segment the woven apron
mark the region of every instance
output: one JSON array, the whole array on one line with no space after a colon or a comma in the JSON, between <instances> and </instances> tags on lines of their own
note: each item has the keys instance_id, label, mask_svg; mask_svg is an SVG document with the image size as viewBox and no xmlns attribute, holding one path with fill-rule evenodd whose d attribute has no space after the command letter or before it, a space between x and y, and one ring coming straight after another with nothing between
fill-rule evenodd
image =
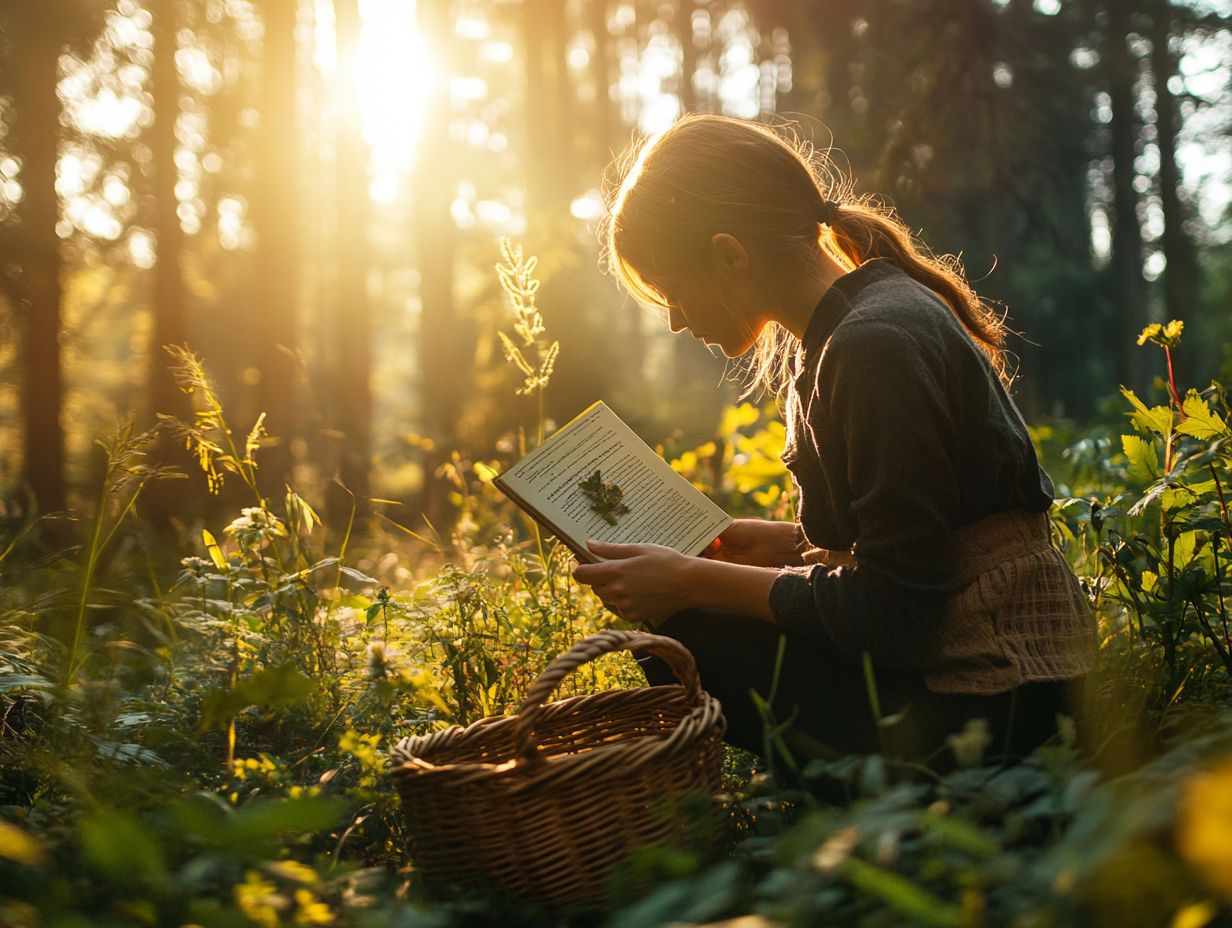
<instances>
[{"instance_id":1,"label":"woven apron","mask_svg":"<svg viewBox=\"0 0 1232 928\"><path fill-rule=\"evenodd\" d=\"M925 684L933 693L996 694L1028 682L1068 680L1083 676L1090 670L1096 647L1095 621L1087 598L1064 555L1053 545L1048 514L1014 511L995 514L953 533L953 551L956 565L955 592L948 598L919 663ZM850 551L811 549L804 554L805 562L835 566L855 564Z\"/></svg>"}]
</instances>

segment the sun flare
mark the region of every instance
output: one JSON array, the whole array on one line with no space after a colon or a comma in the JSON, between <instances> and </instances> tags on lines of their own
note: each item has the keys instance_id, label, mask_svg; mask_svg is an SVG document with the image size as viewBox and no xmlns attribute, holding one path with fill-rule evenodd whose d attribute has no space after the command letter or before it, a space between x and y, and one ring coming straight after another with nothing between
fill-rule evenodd
<instances>
[{"instance_id":1,"label":"sun flare","mask_svg":"<svg viewBox=\"0 0 1232 928\"><path fill-rule=\"evenodd\" d=\"M393 203L414 163L427 100L440 80L438 69L417 26L416 5L400 0L360 0L361 31L359 47L341 61L337 58L332 4L326 0L318 0L315 63L325 76L354 81L358 94L364 138L370 148L371 195L376 202Z\"/></svg>"}]
</instances>

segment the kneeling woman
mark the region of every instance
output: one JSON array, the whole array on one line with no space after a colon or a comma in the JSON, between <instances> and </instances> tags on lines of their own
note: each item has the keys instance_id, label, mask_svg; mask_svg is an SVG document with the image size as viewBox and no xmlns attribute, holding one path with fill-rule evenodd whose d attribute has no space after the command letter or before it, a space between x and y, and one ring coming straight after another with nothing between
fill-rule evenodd
<instances>
[{"instance_id":1,"label":"kneeling woman","mask_svg":"<svg viewBox=\"0 0 1232 928\"><path fill-rule=\"evenodd\" d=\"M976 716L989 721L995 751L1023 754L1050 736L1090 666L1095 628L1086 600L1066 560L1052 545L1047 514L1054 493L1006 387L1002 322L969 288L955 259L934 257L889 210L830 185L831 164L764 127L720 116L686 117L632 153L610 201L606 232L609 268L640 303L666 312L673 332L686 330L731 358L751 356L754 384L784 399L788 434L783 459L798 489L798 523L737 519L705 558L688 558L662 546L591 543L605 561L574 570L619 615L682 641L697 659L704 687L722 701L733 744L760 751L763 723L748 693L769 694L780 634L787 638L773 715L794 720L792 743L814 752L889 752L902 759L944 763L946 738ZM899 716L893 725L877 726L866 682L865 655L872 665L881 716ZM665 668L648 658L642 664L651 683L671 682Z\"/></svg>"}]
</instances>

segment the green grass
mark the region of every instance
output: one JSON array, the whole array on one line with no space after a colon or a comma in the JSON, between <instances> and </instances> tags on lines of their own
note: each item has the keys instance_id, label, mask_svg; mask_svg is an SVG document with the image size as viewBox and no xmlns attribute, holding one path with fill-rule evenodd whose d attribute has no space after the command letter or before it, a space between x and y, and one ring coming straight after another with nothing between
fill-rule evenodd
<instances>
[{"instance_id":1,"label":"green grass","mask_svg":"<svg viewBox=\"0 0 1232 928\"><path fill-rule=\"evenodd\" d=\"M292 489L276 505L258 490L260 420L238 442L197 358L181 351L179 372L202 406L194 423L165 423L195 448L210 487L238 479L252 498L230 521L195 526L173 551L137 518L141 490L166 475L142 464L155 435L123 428L104 445L109 463L89 522L11 526L0 544L0 925L543 924L541 916L480 898L434 904L413 873L396 799L383 777L387 749L398 737L513 711L534 676L572 641L613 622L593 596L570 578L568 553L529 525L485 480L501 462L455 458L448 474L457 508L448 534L386 514L332 528ZM973 740L959 769L941 778L894 769L878 756L809 762L794 758L767 715L769 768L733 751L726 757L723 837L716 855L647 849L622 869L609 910L576 921L629 928L696 923L753 912L785 924L967 926L1168 925L1184 928L1229 923L1232 894L1232 717L1228 711L1227 618L1232 537L1225 508L1232 458L1223 388L1184 393L1172 386L1158 407L1126 396L1127 433L1069 431L1060 424L1036 434L1062 493L1053 523L1100 616L1101 664L1088 718L1063 720L1057 740L1017 767L986 766ZM773 415L748 405L727 411L718 435L697 448L664 448L673 464L734 514L791 515ZM608 657L570 678L561 695L642 684L628 657ZM531 362L539 392L551 368ZM528 271L518 285L534 296Z\"/></svg>"}]
</instances>

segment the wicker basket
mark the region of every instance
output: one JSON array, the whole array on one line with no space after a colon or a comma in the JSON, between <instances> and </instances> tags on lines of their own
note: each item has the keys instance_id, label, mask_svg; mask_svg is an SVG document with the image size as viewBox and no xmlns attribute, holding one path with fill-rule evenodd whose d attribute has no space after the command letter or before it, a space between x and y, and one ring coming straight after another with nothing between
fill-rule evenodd
<instances>
[{"instance_id":1,"label":"wicker basket","mask_svg":"<svg viewBox=\"0 0 1232 928\"><path fill-rule=\"evenodd\" d=\"M681 839L681 822L666 811L674 801L690 793L716 793L720 776L720 745L725 724L718 701L702 691L692 655L674 639L614 629L588 637L557 657L535 681L516 716L486 718L469 726L402 740L392 751L394 777L409 827L411 856L429 886L440 892L480 889L538 903L555 912L602 902L612 868L635 847ZM544 704L566 675L604 653L641 649L665 660L682 684L610 691Z\"/></svg>"}]
</instances>

